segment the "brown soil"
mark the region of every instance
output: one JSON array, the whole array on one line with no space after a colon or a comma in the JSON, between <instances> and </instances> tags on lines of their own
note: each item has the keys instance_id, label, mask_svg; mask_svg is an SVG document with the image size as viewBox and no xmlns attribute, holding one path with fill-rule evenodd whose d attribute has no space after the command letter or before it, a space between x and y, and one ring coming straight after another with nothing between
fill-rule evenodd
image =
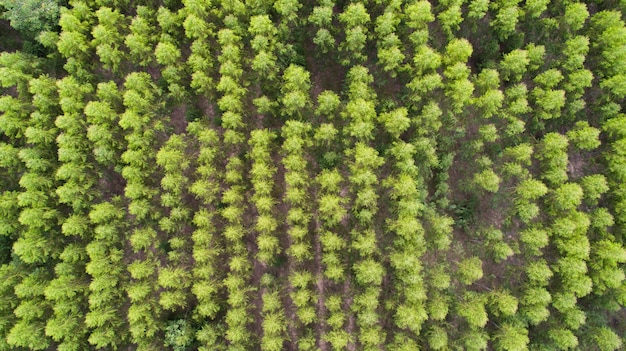
<instances>
[{"instance_id":1,"label":"brown soil","mask_svg":"<svg viewBox=\"0 0 626 351\"><path fill-rule=\"evenodd\" d=\"M569 162L567 167L567 171L569 175L569 178L574 179L578 179L582 177L586 174L589 174L585 171L587 167L587 159L595 159L588 156L580 152L575 153L569 153L568 158L569 156Z\"/></svg>"},{"instance_id":2,"label":"brown soil","mask_svg":"<svg viewBox=\"0 0 626 351\"><path fill-rule=\"evenodd\" d=\"M187 107L185 104L176 106L171 112L170 115L170 123L174 130L172 131L176 134L180 134L185 133L187 126L187 121L185 116L187 111Z\"/></svg>"},{"instance_id":3,"label":"brown soil","mask_svg":"<svg viewBox=\"0 0 626 351\"><path fill-rule=\"evenodd\" d=\"M317 294L318 299L317 302L317 312L318 322L316 325L316 333L318 341L318 346L321 351L328 351L329 347L328 343L323 338L326 332L326 319L325 298L326 282L323 274L322 255L322 251L320 239L320 232L322 231L321 224L318 217L315 215L314 254L314 259Z\"/></svg>"},{"instance_id":4,"label":"brown soil","mask_svg":"<svg viewBox=\"0 0 626 351\"><path fill-rule=\"evenodd\" d=\"M288 346L287 350L297 350L298 335L297 326L299 325L298 318L296 314L296 307L291 298L291 294L294 290L293 286L289 283L289 274L296 271L296 264L288 255L287 264L277 268L277 277L280 282L284 282L287 287L283 297L283 304L285 315L287 319ZM285 217L289 210L289 206L285 201L281 201L276 205L275 212L275 217L279 221L279 226L276 232L279 237L280 244L283 251L279 255L285 255L292 243L290 238L287 233L288 227ZM272 158L274 163L277 167L277 171L274 178L275 189L286 189L285 182L285 175L286 171L280 160L281 156L276 152ZM283 192L280 192L276 194L276 199L285 199Z\"/></svg>"},{"instance_id":5,"label":"brown soil","mask_svg":"<svg viewBox=\"0 0 626 351\"><path fill-rule=\"evenodd\" d=\"M122 177L120 173L116 172L112 169L108 169L100 178L98 182L98 188L99 188L104 200L109 201L114 197L119 195L123 195L126 184L126 180Z\"/></svg>"},{"instance_id":6,"label":"brown soil","mask_svg":"<svg viewBox=\"0 0 626 351\"><path fill-rule=\"evenodd\" d=\"M143 70L149 74L150 74L151 77L153 82L155 82L159 81L160 78L161 80L161 70L158 66L153 64L146 67Z\"/></svg>"},{"instance_id":7,"label":"brown soil","mask_svg":"<svg viewBox=\"0 0 626 351\"><path fill-rule=\"evenodd\" d=\"M260 279L267 270L266 264L261 262L255 258L258 252L256 244L253 240L247 240L246 244L250 259L252 260L252 273L250 279L250 286L256 289L252 294L251 307L251 312L253 316L253 322L251 325L253 335L258 337L259 341L263 333L262 322L263 320L261 311L263 305L263 301L262 297L266 288L261 288ZM251 237L252 233L248 236Z\"/></svg>"},{"instance_id":8,"label":"brown soil","mask_svg":"<svg viewBox=\"0 0 626 351\"><path fill-rule=\"evenodd\" d=\"M311 74L312 86L310 93L312 97L316 98L323 90L331 90L337 92L344 90L342 88L347 70L335 60L331 60L324 55L320 53L317 47L311 40L307 40L305 44L306 55L306 65Z\"/></svg>"},{"instance_id":9,"label":"brown soil","mask_svg":"<svg viewBox=\"0 0 626 351\"><path fill-rule=\"evenodd\" d=\"M215 105L209 102L208 98L207 98L203 96L198 99L198 106L202 111L204 115L204 116L208 118L212 125L215 125L214 120L216 116L215 109Z\"/></svg>"},{"instance_id":10,"label":"brown soil","mask_svg":"<svg viewBox=\"0 0 626 351\"><path fill-rule=\"evenodd\" d=\"M356 339L357 339L355 335L356 331L356 322L355 317L353 312L352 314L351 308L353 301L353 292L351 278L347 276L344 282L343 288L344 304L347 317L346 331L352 338L352 342L348 343L347 349L350 351L356 351L357 349Z\"/></svg>"}]
</instances>

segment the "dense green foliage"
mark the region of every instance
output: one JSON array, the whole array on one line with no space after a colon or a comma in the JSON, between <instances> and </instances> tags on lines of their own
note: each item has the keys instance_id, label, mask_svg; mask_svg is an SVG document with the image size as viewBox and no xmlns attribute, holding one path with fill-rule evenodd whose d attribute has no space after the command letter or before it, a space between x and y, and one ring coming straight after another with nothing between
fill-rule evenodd
<instances>
[{"instance_id":1,"label":"dense green foliage","mask_svg":"<svg viewBox=\"0 0 626 351\"><path fill-rule=\"evenodd\" d=\"M626 337L626 125L626 33L624 1L472 0L271 1L253 0L69 0L0 0L0 24L13 26L3 39L0 63L0 350L386 350L620 350Z\"/></svg>"}]
</instances>

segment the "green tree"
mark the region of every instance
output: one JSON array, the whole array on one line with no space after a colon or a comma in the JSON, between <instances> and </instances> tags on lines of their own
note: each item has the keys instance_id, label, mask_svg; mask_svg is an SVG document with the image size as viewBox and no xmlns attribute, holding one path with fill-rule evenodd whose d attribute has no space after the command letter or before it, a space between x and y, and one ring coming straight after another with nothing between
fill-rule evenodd
<instances>
[{"instance_id":1,"label":"green tree","mask_svg":"<svg viewBox=\"0 0 626 351\"><path fill-rule=\"evenodd\" d=\"M495 193L499 190L500 178L492 169L487 169L475 174L473 180L476 185L481 189L491 192Z\"/></svg>"},{"instance_id":2,"label":"green tree","mask_svg":"<svg viewBox=\"0 0 626 351\"><path fill-rule=\"evenodd\" d=\"M475 292L468 291L464 295L461 303L457 307L457 312L459 316L463 317L472 328L482 328L488 323L488 315L485 306L486 301L485 296Z\"/></svg>"},{"instance_id":3,"label":"green tree","mask_svg":"<svg viewBox=\"0 0 626 351\"><path fill-rule=\"evenodd\" d=\"M430 2L426 1L418 1L407 6L405 11L407 18L407 24L410 28L415 29L419 29L426 26L429 23L435 20L432 10Z\"/></svg>"},{"instance_id":4,"label":"green tree","mask_svg":"<svg viewBox=\"0 0 626 351\"><path fill-rule=\"evenodd\" d=\"M541 255L540 249L546 247L549 243L548 233L544 230L537 228L529 228L522 231L520 237L521 241L525 244L530 254L537 256Z\"/></svg>"},{"instance_id":5,"label":"green tree","mask_svg":"<svg viewBox=\"0 0 626 351\"><path fill-rule=\"evenodd\" d=\"M502 78L506 81L514 81L512 82L520 81L525 73L530 61L528 57L528 53L526 50L516 49L504 55L503 59L500 62L500 71L502 74Z\"/></svg>"},{"instance_id":6,"label":"green tree","mask_svg":"<svg viewBox=\"0 0 626 351\"><path fill-rule=\"evenodd\" d=\"M292 23L298 19L298 12L302 5L301 3L295 0L281 0L274 3L274 8L281 16L286 23Z\"/></svg>"},{"instance_id":7,"label":"green tree","mask_svg":"<svg viewBox=\"0 0 626 351\"><path fill-rule=\"evenodd\" d=\"M50 282L49 273L42 269L38 269L32 271L14 286L15 295L19 299L19 303L14 310L14 314L17 319L6 335L6 341L9 346L13 348L19 347L31 350L42 350L48 348L51 342L50 338L45 335L45 321L50 313L50 302L44 299L44 292L46 285Z\"/></svg>"},{"instance_id":8,"label":"green tree","mask_svg":"<svg viewBox=\"0 0 626 351\"><path fill-rule=\"evenodd\" d=\"M155 48L155 56L158 63L162 65L172 65L178 62L181 56L180 50L172 43L168 42L159 42Z\"/></svg>"},{"instance_id":9,"label":"green tree","mask_svg":"<svg viewBox=\"0 0 626 351\"><path fill-rule=\"evenodd\" d=\"M93 44L96 48L96 52L100 58L101 62L109 69L117 70L124 57L123 52L119 49L121 45L123 37L120 33L120 27L124 27L126 22L124 16L117 11L106 7L101 7L96 13L99 24L94 27L92 31L93 38Z\"/></svg>"},{"instance_id":10,"label":"green tree","mask_svg":"<svg viewBox=\"0 0 626 351\"><path fill-rule=\"evenodd\" d=\"M448 337L447 333L445 329L440 327L434 326L427 333L428 339L428 343L432 349L436 350L445 349L448 345Z\"/></svg>"},{"instance_id":11,"label":"green tree","mask_svg":"<svg viewBox=\"0 0 626 351\"><path fill-rule=\"evenodd\" d=\"M459 280L465 285L470 285L483 277L482 262L479 257L473 257L462 260L457 267L457 272Z\"/></svg>"},{"instance_id":12,"label":"green tree","mask_svg":"<svg viewBox=\"0 0 626 351\"><path fill-rule=\"evenodd\" d=\"M189 324L186 319L178 319L180 320L169 321L165 329L165 345L172 347L174 351L182 351L187 350L189 346L193 343L194 337L194 332L192 328Z\"/></svg>"},{"instance_id":13,"label":"green tree","mask_svg":"<svg viewBox=\"0 0 626 351\"><path fill-rule=\"evenodd\" d=\"M460 39L456 38L451 40L446 47L446 54L444 57L444 63L448 65L452 65L456 63L464 63L468 61L473 52L473 48L470 42L466 39Z\"/></svg>"},{"instance_id":14,"label":"green tree","mask_svg":"<svg viewBox=\"0 0 626 351\"><path fill-rule=\"evenodd\" d=\"M515 190L516 193L520 198L528 200L536 200L543 196L547 194L548 188L541 181L534 179L526 179L519 183Z\"/></svg>"},{"instance_id":15,"label":"green tree","mask_svg":"<svg viewBox=\"0 0 626 351\"><path fill-rule=\"evenodd\" d=\"M553 341L556 347L563 350L574 348L578 345L578 341L577 337L573 333L573 332L567 329L561 328L556 329L552 329L548 331L549 338Z\"/></svg>"},{"instance_id":16,"label":"green tree","mask_svg":"<svg viewBox=\"0 0 626 351\"><path fill-rule=\"evenodd\" d=\"M622 339L612 330L608 327L604 326L605 327L599 327L592 331L592 336L598 347L602 351L612 351L617 350L621 348L623 344Z\"/></svg>"},{"instance_id":17,"label":"green tree","mask_svg":"<svg viewBox=\"0 0 626 351\"><path fill-rule=\"evenodd\" d=\"M582 3L573 3L567 5L563 19L571 31L574 32L580 30L584 25L586 21L589 16L589 12L586 4Z\"/></svg>"},{"instance_id":18,"label":"green tree","mask_svg":"<svg viewBox=\"0 0 626 351\"><path fill-rule=\"evenodd\" d=\"M518 24L521 11L517 6L513 5L514 6L505 6L498 9L495 20L490 22L490 24L495 30L498 36L502 40L506 40L511 34L515 33L517 22Z\"/></svg>"},{"instance_id":19,"label":"green tree","mask_svg":"<svg viewBox=\"0 0 626 351\"><path fill-rule=\"evenodd\" d=\"M289 116L300 115L302 114L304 108L310 106L309 91L311 86L310 79L310 73L303 68L303 67L292 64L284 71L283 78L283 84L281 88L283 95L281 101L283 104L285 114Z\"/></svg>"},{"instance_id":20,"label":"green tree","mask_svg":"<svg viewBox=\"0 0 626 351\"><path fill-rule=\"evenodd\" d=\"M513 324L507 323L502 326L498 332L494 337L495 341L496 350L501 351L523 351L528 350L528 345L530 340L528 336L528 331L526 328Z\"/></svg>"},{"instance_id":21,"label":"green tree","mask_svg":"<svg viewBox=\"0 0 626 351\"><path fill-rule=\"evenodd\" d=\"M524 8L528 17L535 19L533 18L539 18L544 11L546 11L549 3L549 0L530 0L525 3L525 7Z\"/></svg>"},{"instance_id":22,"label":"green tree","mask_svg":"<svg viewBox=\"0 0 626 351\"><path fill-rule=\"evenodd\" d=\"M600 131L593 127L589 126L588 121L578 121L575 125L575 127L567 133L568 139L572 141L573 145L583 150L592 150L600 146L600 139L599 141Z\"/></svg>"},{"instance_id":23,"label":"green tree","mask_svg":"<svg viewBox=\"0 0 626 351\"><path fill-rule=\"evenodd\" d=\"M349 5L346 8L339 16L339 20L345 25L345 39L340 46L340 50L348 52L349 58L343 60L342 63L347 64L350 60L363 61L366 57L363 52L367 39L367 26L370 21L370 16L365 7L362 3L357 2Z\"/></svg>"},{"instance_id":24,"label":"green tree","mask_svg":"<svg viewBox=\"0 0 626 351\"><path fill-rule=\"evenodd\" d=\"M128 48L132 60L141 66L146 66L155 60L153 54L156 41L156 35L154 32L154 28L156 28L155 18L155 14L153 10L146 6L137 6L137 16L132 19L129 27L130 31L125 38L124 42Z\"/></svg>"},{"instance_id":25,"label":"green tree","mask_svg":"<svg viewBox=\"0 0 626 351\"><path fill-rule=\"evenodd\" d=\"M458 31L463 20L461 6L462 5L453 3L447 8L443 11L438 14L437 18L443 29L449 37L452 36L453 32Z\"/></svg>"},{"instance_id":26,"label":"green tree","mask_svg":"<svg viewBox=\"0 0 626 351\"><path fill-rule=\"evenodd\" d=\"M469 11L467 17L472 20L477 20L483 18L486 14L489 8L489 0L471 0L468 7Z\"/></svg>"},{"instance_id":27,"label":"green tree","mask_svg":"<svg viewBox=\"0 0 626 351\"><path fill-rule=\"evenodd\" d=\"M319 27L324 27L330 25L332 21L333 14L333 10L332 6L315 6L311 14L309 15L308 20L309 22L314 24Z\"/></svg>"},{"instance_id":28,"label":"green tree","mask_svg":"<svg viewBox=\"0 0 626 351\"><path fill-rule=\"evenodd\" d=\"M10 22L11 26L24 35L25 39L32 40L36 39L39 34L45 31L52 31L56 29L60 15L60 5L58 1L54 0L28 0L24 1L12 0L1 0L0 5L6 10L1 16Z\"/></svg>"},{"instance_id":29,"label":"green tree","mask_svg":"<svg viewBox=\"0 0 626 351\"><path fill-rule=\"evenodd\" d=\"M545 135L539 146L537 157L542 163L542 177L551 183L556 184L563 183L568 177L566 171L568 160L567 149L569 142L566 136L552 132Z\"/></svg>"},{"instance_id":30,"label":"green tree","mask_svg":"<svg viewBox=\"0 0 626 351\"><path fill-rule=\"evenodd\" d=\"M493 291L490 296L490 302L489 302L493 309L493 313L498 316L512 316L516 314L518 309L518 299L507 291Z\"/></svg>"}]
</instances>

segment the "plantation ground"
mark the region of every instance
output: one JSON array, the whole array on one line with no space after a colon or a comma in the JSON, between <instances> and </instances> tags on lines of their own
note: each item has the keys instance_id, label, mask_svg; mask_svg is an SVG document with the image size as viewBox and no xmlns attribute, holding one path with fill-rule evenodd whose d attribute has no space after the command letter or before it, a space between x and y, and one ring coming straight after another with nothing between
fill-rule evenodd
<instances>
[{"instance_id":1,"label":"plantation ground","mask_svg":"<svg viewBox=\"0 0 626 351\"><path fill-rule=\"evenodd\" d=\"M624 233L625 127L626 27L620 2L530 1L246 1L76 1L30 0L17 4L0 1L2 41L0 59L0 297L0 350L89 350L94 349L163 350L617 350L623 348L626 295Z\"/></svg>"}]
</instances>

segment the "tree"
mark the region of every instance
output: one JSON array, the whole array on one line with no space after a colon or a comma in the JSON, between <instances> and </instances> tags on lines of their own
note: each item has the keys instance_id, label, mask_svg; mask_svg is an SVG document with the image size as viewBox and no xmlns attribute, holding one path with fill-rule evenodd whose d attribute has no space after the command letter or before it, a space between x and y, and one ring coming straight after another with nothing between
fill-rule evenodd
<instances>
[{"instance_id":1,"label":"tree","mask_svg":"<svg viewBox=\"0 0 626 351\"><path fill-rule=\"evenodd\" d=\"M456 38L451 40L446 47L446 54L444 57L444 63L448 65L452 65L456 63L464 63L468 61L473 52L472 44L466 39L460 39Z\"/></svg>"},{"instance_id":2,"label":"tree","mask_svg":"<svg viewBox=\"0 0 626 351\"><path fill-rule=\"evenodd\" d=\"M407 24L409 28L416 29L420 29L424 27L429 23L435 20L435 18L431 10L432 10L430 2L426 1L418 1L407 6L405 11L407 18Z\"/></svg>"},{"instance_id":3,"label":"tree","mask_svg":"<svg viewBox=\"0 0 626 351\"><path fill-rule=\"evenodd\" d=\"M49 347L50 342L44 334L44 325L34 321L24 320L19 320L11 329L6 338L8 344L13 347L21 347L33 350L43 350Z\"/></svg>"},{"instance_id":4,"label":"tree","mask_svg":"<svg viewBox=\"0 0 626 351\"><path fill-rule=\"evenodd\" d=\"M477 20L483 18L486 14L489 8L489 0L471 0L469 5L468 7L469 11L467 17L468 19L472 19Z\"/></svg>"},{"instance_id":5,"label":"tree","mask_svg":"<svg viewBox=\"0 0 626 351\"><path fill-rule=\"evenodd\" d=\"M92 34L94 38L93 43L97 47L96 51L100 57L102 62L107 66L117 67L123 57L123 53L118 49L121 45L123 37L120 33L118 26L125 26L125 17L116 10L112 10L107 7L102 7L96 11L99 24L94 27L92 31Z\"/></svg>"},{"instance_id":6,"label":"tree","mask_svg":"<svg viewBox=\"0 0 626 351\"><path fill-rule=\"evenodd\" d=\"M565 350L569 349L574 348L578 345L578 341L577 337L573 333L573 332L567 329L561 328L556 329L552 329L548 331L549 338L553 341L557 348Z\"/></svg>"},{"instance_id":7,"label":"tree","mask_svg":"<svg viewBox=\"0 0 626 351\"><path fill-rule=\"evenodd\" d=\"M470 285L483 277L482 262L479 257L473 257L462 260L457 267L457 272L459 280L465 285Z\"/></svg>"},{"instance_id":8,"label":"tree","mask_svg":"<svg viewBox=\"0 0 626 351\"><path fill-rule=\"evenodd\" d=\"M350 56L342 61L343 64L347 64L351 60L363 61L367 57L362 53L367 39L367 29L366 25L370 22L370 16L362 3L357 2L349 5L339 16L340 22L344 23L346 29L345 32L346 33L344 42L340 46L341 51L347 51Z\"/></svg>"},{"instance_id":9,"label":"tree","mask_svg":"<svg viewBox=\"0 0 626 351\"><path fill-rule=\"evenodd\" d=\"M626 82L626 75L622 74L618 74L602 81L601 80L600 86L602 89L616 98L619 99L626 97L626 89L623 87Z\"/></svg>"},{"instance_id":10,"label":"tree","mask_svg":"<svg viewBox=\"0 0 626 351\"><path fill-rule=\"evenodd\" d=\"M491 21L490 25L494 27L497 34L501 40L506 39L515 32L517 23L519 22L519 18L521 11L517 6L504 6L498 10L495 21Z\"/></svg>"},{"instance_id":11,"label":"tree","mask_svg":"<svg viewBox=\"0 0 626 351\"><path fill-rule=\"evenodd\" d=\"M569 142L566 136L553 132L546 134L540 144L537 157L542 163L542 167L544 171L542 175L543 178L554 184L559 184L568 179L566 169L568 161L567 149Z\"/></svg>"},{"instance_id":12,"label":"tree","mask_svg":"<svg viewBox=\"0 0 626 351\"><path fill-rule=\"evenodd\" d=\"M379 48L377 53L379 61L382 65L384 71L390 71L392 77L396 77L398 68L400 67L405 58L405 56L399 47L394 45L384 48Z\"/></svg>"},{"instance_id":13,"label":"tree","mask_svg":"<svg viewBox=\"0 0 626 351\"><path fill-rule=\"evenodd\" d=\"M568 71L572 72L583 67L586 57L585 57L589 51L590 43L589 37L580 35L569 39L565 42L564 55L566 56L565 61L563 67Z\"/></svg>"},{"instance_id":14,"label":"tree","mask_svg":"<svg viewBox=\"0 0 626 351\"><path fill-rule=\"evenodd\" d=\"M524 8L527 14L530 18L539 18L544 11L546 11L549 3L549 0L530 0L525 3L525 8Z\"/></svg>"},{"instance_id":15,"label":"tree","mask_svg":"<svg viewBox=\"0 0 626 351\"><path fill-rule=\"evenodd\" d=\"M330 25L332 21L333 14L333 10L332 6L315 6L311 14L309 15L308 20L309 22L314 24L319 27L325 27Z\"/></svg>"},{"instance_id":16,"label":"tree","mask_svg":"<svg viewBox=\"0 0 626 351\"><path fill-rule=\"evenodd\" d=\"M540 180L532 179L526 179L519 183L515 190L516 194L521 198L527 200L536 200L543 196L547 194L548 188Z\"/></svg>"},{"instance_id":17,"label":"tree","mask_svg":"<svg viewBox=\"0 0 626 351\"><path fill-rule=\"evenodd\" d=\"M274 3L274 7L281 16L286 23L292 23L298 19L298 10L302 7L301 3L295 0L280 0Z\"/></svg>"},{"instance_id":18,"label":"tree","mask_svg":"<svg viewBox=\"0 0 626 351\"><path fill-rule=\"evenodd\" d=\"M481 96L475 99L475 105L483 109L483 117L488 118L494 115L499 111L503 104L504 100L504 94L498 89L490 89Z\"/></svg>"},{"instance_id":19,"label":"tree","mask_svg":"<svg viewBox=\"0 0 626 351\"><path fill-rule=\"evenodd\" d=\"M431 328L431 330L427 333L428 337L428 343L432 349L436 350L445 349L448 345L448 336L445 329L440 327L436 326Z\"/></svg>"},{"instance_id":20,"label":"tree","mask_svg":"<svg viewBox=\"0 0 626 351\"><path fill-rule=\"evenodd\" d=\"M180 50L172 43L168 42L160 42L156 45L155 52L155 56L158 63L162 65L173 65L178 62L181 56Z\"/></svg>"},{"instance_id":21,"label":"tree","mask_svg":"<svg viewBox=\"0 0 626 351\"><path fill-rule=\"evenodd\" d=\"M380 285L382 281L384 274L384 269L381 264L371 259L367 259L358 263L354 265L354 269L356 277L356 281L360 284L365 285L369 284Z\"/></svg>"},{"instance_id":22,"label":"tree","mask_svg":"<svg viewBox=\"0 0 626 351\"><path fill-rule=\"evenodd\" d=\"M579 184L573 183L567 183L562 185L554 191L554 205L556 209L566 211L574 209L581 204L583 196L583 190Z\"/></svg>"},{"instance_id":23,"label":"tree","mask_svg":"<svg viewBox=\"0 0 626 351\"><path fill-rule=\"evenodd\" d=\"M303 68L303 67L292 64L284 71L283 78L283 84L281 88L283 95L282 101L285 113L289 116L301 114L303 109L310 104L309 95L310 85L310 73Z\"/></svg>"},{"instance_id":24,"label":"tree","mask_svg":"<svg viewBox=\"0 0 626 351\"><path fill-rule=\"evenodd\" d=\"M7 10L2 14L4 18L9 20L12 27L23 34L28 40L34 40L41 32L54 30L58 22L60 14L60 10L59 3L54 0L28 0L24 1L12 0L1 0L0 5Z\"/></svg>"},{"instance_id":25,"label":"tree","mask_svg":"<svg viewBox=\"0 0 626 351\"><path fill-rule=\"evenodd\" d=\"M189 13L186 17L183 23L184 28L186 37L190 39L203 39L209 36L210 31L208 26L204 19L203 19L194 13Z\"/></svg>"},{"instance_id":26,"label":"tree","mask_svg":"<svg viewBox=\"0 0 626 351\"><path fill-rule=\"evenodd\" d=\"M537 228L528 228L521 232L520 239L526 246L530 254L537 256L541 255L540 249L546 247L549 243L548 233L544 230Z\"/></svg>"},{"instance_id":27,"label":"tree","mask_svg":"<svg viewBox=\"0 0 626 351\"><path fill-rule=\"evenodd\" d=\"M185 319L178 319L180 320L169 321L165 329L165 345L172 347L174 351L182 351L187 350L193 341L194 337L194 330Z\"/></svg>"},{"instance_id":28,"label":"tree","mask_svg":"<svg viewBox=\"0 0 626 351\"><path fill-rule=\"evenodd\" d=\"M509 323L507 323L502 326L498 332L494 337L495 341L496 350L501 351L523 351L528 350L529 337L528 336L528 330L524 327Z\"/></svg>"},{"instance_id":29,"label":"tree","mask_svg":"<svg viewBox=\"0 0 626 351\"><path fill-rule=\"evenodd\" d=\"M516 314L518 309L518 299L506 291L494 291L490 297L490 304L493 308L494 314L501 316L512 316Z\"/></svg>"},{"instance_id":30,"label":"tree","mask_svg":"<svg viewBox=\"0 0 626 351\"><path fill-rule=\"evenodd\" d=\"M565 90L545 90L541 88L536 87L533 91L535 98L536 103L539 108L539 117L544 119L559 118L561 109L565 106L566 101L565 96Z\"/></svg>"},{"instance_id":31,"label":"tree","mask_svg":"<svg viewBox=\"0 0 626 351\"><path fill-rule=\"evenodd\" d=\"M335 40L333 36L328 29L324 28L320 28L316 33L315 37L313 38L313 42L320 47L323 53L328 53L328 51L335 47Z\"/></svg>"},{"instance_id":32,"label":"tree","mask_svg":"<svg viewBox=\"0 0 626 351\"><path fill-rule=\"evenodd\" d=\"M172 12L169 8L165 7L158 7L156 19L163 32L168 35L177 34L177 30L181 23L181 18L182 12Z\"/></svg>"},{"instance_id":33,"label":"tree","mask_svg":"<svg viewBox=\"0 0 626 351\"><path fill-rule=\"evenodd\" d=\"M45 315L50 314L50 302L44 299L44 292L47 285L50 281L48 274L45 270L40 269L38 270L33 270L18 283L14 285L15 296L19 299L19 304L15 307L13 312L17 320L10 328L6 336L6 343L13 348L18 347L33 350L42 350L48 348L51 342L50 338L45 335Z\"/></svg>"},{"instance_id":34,"label":"tree","mask_svg":"<svg viewBox=\"0 0 626 351\"><path fill-rule=\"evenodd\" d=\"M457 311L458 315L464 318L470 326L471 328L476 329L482 328L488 323L488 315L485 306L485 296L475 292L467 291L464 295L461 303L457 307Z\"/></svg>"},{"instance_id":35,"label":"tree","mask_svg":"<svg viewBox=\"0 0 626 351\"><path fill-rule=\"evenodd\" d=\"M473 84L469 80L465 79L459 79L451 82L445 85L446 90L445 94L452 100L452 105L454 113L460 113L466 105L470 103L474 88Z\"/></svg>"},{"instance_id":36,"label":"tree","mask_svg":"<svg viewBox=\"0 0 626 351\"><path fill-rule=\"evenodd\" d=\"M360 26L368 24L370 20L370 16L367 11L367 10L363 4L358 2L350 4L339 16L340 21L344 23L349 27L353 27Z\"/></svg>"},{"instance_id":37,"label":"tree","mask_svg":"<svg viewBox=\"0 0 626 351\"><path fill-rule=\"evenodd\" d=\"M458 31L463 20L461 6L458 4L453 4L436 16L443 29L449 37L452 36L454 31Z\"/></svg>"},{"instance_id":38,"label":"tree","mask_svg":"<svg viewBox=\"0 0 626 351\"><path fill-rule=\"evenodd\" d=\"M500 62L500 71L502 74L502 78L506 81L510 81L515 82L521 80L530 62L527 50L516 49L504 55L503 59Z\"/></svg>"},{"instance_id":39,"label":"tree","mask_svg":"<svg viewBox=\"0 0 626 351\"><path fill-rule=\"evenodd\" d=\"M352 340L352 337L344 330L333 330L324 335L324 339L331 344L334 350L340 350L345 349Z\"/></svg>"},{"instance_id":40,"label":"tree","mask_svg":"<svg viewBox=\"0 0 626 351\"><path fill-rule=\"evenodd\" d=\"M486 169L481 172L475 174L473 180L476 185L480 188L487 191L495 193L499 190L500 178L492 169Z\"/></svg>"},{"instance_id":41,"label":"tree","mask_svg":"<svg viewBox=\"0 0 626 351\"><path fill-rule=\"evenodd\" d=\"M131 58L141 66L145 66L152 62L154 47L156 39L153 33L156 23L154 23L155 14L148 6L137 6L137 16L133 18L129 27L130 32L126 37L124 41L129 50Z\"/></svg>"},{"instance_id":42,"label":"tree","mask_svg":"<svg viewBox=\"0 0 626 351\"><path fill-rule=\"evenodd\" d=\"M589 12L586 4L582 3L573 3L567 5L563 19L571 31L574 32L580 30L584 25L586 21L589 16Z\"/></svg>"},{"instance_id":43,"label":"tree","mask_svg":"<svg viewBox=\"0 0 626 351\"><path fill-rule=\"evenodd\" d=\"M341 103L339 97L334 91L327 90L320 93L317 98L318 106L316 110L316 114L326 116L330 119L332 119L337 110Z\"/></svg>"},{"instance_id":44,"label":"tree","mask_svg":"<svg viewBox=\"0 0 626 351\"><path fill-rule=\"evenodd\" d=\"M567 134L568 139L577 147L583 150L592 150L596 148L601 145L599 138L600 134L599 130L593 127L589 126L588 121L578 121L575 125L574 129L570 130Z\"/></svg>"},{"instance_id":45,"label":"tree","mask_svg":"<svg viewBox=\"0 0 626 351\"><path fill-rule=\"evenodd\" d=\"M397 138L405 131L410 127L411 121L408 117L408 110L405 108L399 108L392 111L385 113L381 113L378 118L378 119L385 124L387 131Z\"/></svg>"},{"instance_id":46,"label":"tree","mask_svg":"<svg viewBox=\"0 0 626 351\"><path fill-rule=\"evenodd\" d=\"M621 348L623 344L622 339L612 330L609 327L603 326L594 329L592 333L593 338L600 351L612 351L617 350Z\"/></svg>"},{"instance_id":47,"label":"tree","mask_svg":"<svg viewBox=\"0 0 626 351\"><path fill-rule=\"evenodd\" d=\"M626 278L624 272L618 268L619 263L626 262L626 250L618 243L607 240L603 240L592 245L592 259L590 263L591 275L594 285L594 291L603 292L609 289L614 289L619 287Z\"/></svg>"}]
</instances>

